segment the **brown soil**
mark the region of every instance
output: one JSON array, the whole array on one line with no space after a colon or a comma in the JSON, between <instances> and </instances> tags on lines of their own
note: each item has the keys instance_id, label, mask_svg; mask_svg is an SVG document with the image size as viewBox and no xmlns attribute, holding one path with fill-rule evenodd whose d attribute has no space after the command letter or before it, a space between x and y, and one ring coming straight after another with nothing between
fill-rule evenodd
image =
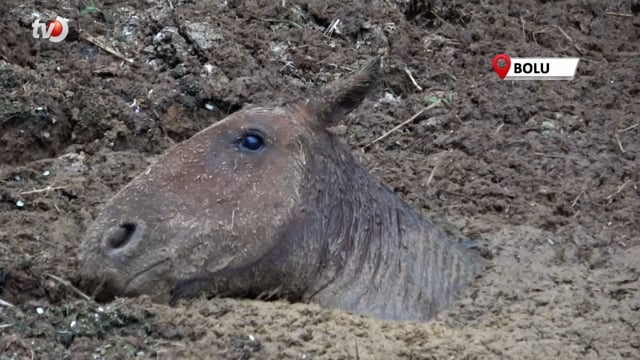
<instances>
[{"instance_id":1,"label":"brown soil","mask_svg":"<svg viewBox=\"0 0 640 360\"><path fill-rule=\"evenodd\" d=\"M88 8L90 1L1 1L0 9L0 299L16 306L0 305L0 359L199 358L234 359L640 359L640 3L636 1L495 1L315 1L195 1L179 0L95 1L96 10ZM84 300L64 280L75 281L76 251L81 235L104 202L163 150L245 105L274 103L309 93L317 86L352 72L378 52L386 52L384 85L336 130L373 173L425 214L457 226L466 237L477 239L492 265L464 298L428 324L383 322L309 305L224 299L183 302L174 307L154 304L145 299L122 299L100 306ZM582 58L575 81L502 82L491 68L492 57L502 51L514 56L569 56ZM31 37L32 13L75 19L68 39L57 44ZM415 113L437 97L449 104L435 109L371 147L365 145ZM135 61L134 66L88 42L85 33ZM337 33L322 35L333 19L340 19ZM418 90L404 70L406 66L422 89Z\"/></svg>"}]
</instances>

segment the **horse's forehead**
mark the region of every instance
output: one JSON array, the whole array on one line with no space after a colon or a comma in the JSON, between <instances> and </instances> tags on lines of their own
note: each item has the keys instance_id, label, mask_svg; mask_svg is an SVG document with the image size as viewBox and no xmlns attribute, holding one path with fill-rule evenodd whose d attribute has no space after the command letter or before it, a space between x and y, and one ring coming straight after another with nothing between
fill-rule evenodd
<instances>
[{"instance_id":1,"label":"horse's forehead","mask_svg":"<svg viewBox=\"0 0 640 360\"><path fill-rule=\"evenodd\" d=\"M284 107L268 108L270 107L256 107L245 110L242 110L229 116L213 125L211 128L213 132L237 129L246 129L255 126L260 126L267 127L269 130L283 133L283 135L290 134L295 131L301 129L307 125L303 115L299 113L296 108Z\"/></svg>"}]
</instances>

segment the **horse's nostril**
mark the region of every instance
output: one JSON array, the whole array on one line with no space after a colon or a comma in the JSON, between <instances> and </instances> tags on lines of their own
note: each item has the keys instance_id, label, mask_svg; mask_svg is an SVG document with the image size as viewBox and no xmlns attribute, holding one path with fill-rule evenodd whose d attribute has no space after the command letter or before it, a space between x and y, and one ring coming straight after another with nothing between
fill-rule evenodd
<instances>
[{"instance_id":1,"label":"horse's nostril","mask_svg":"<svg viewBox=\"0 0 640 360\"><path fill-rule=\"evenodd\" d=\"M137 228L136 224L132 223L123 223L120 227L110 234L107 240L108 246L113 249L118 249L126 246L131 239Z\"/></svg>"}]
</instances>

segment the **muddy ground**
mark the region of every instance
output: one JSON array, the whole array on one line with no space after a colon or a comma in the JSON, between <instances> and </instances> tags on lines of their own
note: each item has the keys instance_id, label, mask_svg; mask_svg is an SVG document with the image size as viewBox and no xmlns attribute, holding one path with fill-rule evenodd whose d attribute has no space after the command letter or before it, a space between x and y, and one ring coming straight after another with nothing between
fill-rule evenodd
<instances>
[{"instance_id":1,"label":"muddy ground","mask_svg":"<svg viewBox=\"0 0 640 360\"><path fill-rule=\"evenodd\" d=\"M315 359L640 359L640 3L636 1L522 1L518 2L480 1L218 1L159 0L117 1L64 0L52 2L4 0L0 4L0 298L0 359L122 359L126 358ZM377 53L385 54L384 81L373 95L336 130L372 172L427 216L453 225L467 237L477 239L492 266L455 305L428 324L384 322L309 305L224 299L183 302L174 307L153 304L143 298L96 305L74 291L76 250L82 234L105 201L166 148L246 105L274 103L312 93L313 87L352 73ZM491 68L492 57L502 51L514 56L581 57L575 81L502 82ZM68 39L58 44L32 37L31 24L37 14L74 19ZM371 141L439 98L444 103L372 146ZM336 32L326 31L339 18Z\"/></svg>"}]
</instances>

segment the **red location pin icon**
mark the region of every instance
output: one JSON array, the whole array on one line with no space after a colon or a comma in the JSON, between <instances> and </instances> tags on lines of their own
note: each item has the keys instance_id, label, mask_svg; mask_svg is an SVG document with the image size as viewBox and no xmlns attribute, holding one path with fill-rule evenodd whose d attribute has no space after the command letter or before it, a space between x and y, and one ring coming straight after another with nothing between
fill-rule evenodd
<instances>
[{"instance_id":1,"label":"red location pin icon","mask_svg":"<svg viewBox=\"0 0 640 360\"><path fill-rule=\"evenodd\" d=\"M505 78L510 68L511 62L510 58L508 55L504 54L497 54L493 59L493 68L500 78L503 79ZM504 60L506 64L502 67L499 66L499 60Z\"/></svg>"}]
</instances>

